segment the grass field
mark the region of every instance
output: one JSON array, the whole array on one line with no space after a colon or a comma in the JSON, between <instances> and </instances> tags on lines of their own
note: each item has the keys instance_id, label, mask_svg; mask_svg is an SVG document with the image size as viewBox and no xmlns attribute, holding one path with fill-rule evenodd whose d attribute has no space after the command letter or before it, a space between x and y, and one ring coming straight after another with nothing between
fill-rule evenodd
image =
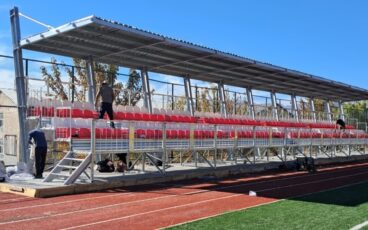
<instances>
[{"instance_id":1,"label":"grass field","mask_svg":"<svg viewBox=\"0 0 368 230\"><path fill-rule=\"evenodd\" d=\"M215 217L197 221L170 228L170 230L195 229L283 229L324 229L333 230L342 229L346 230L356 225L368 220L368 181L357 185L326 191L305 196L284 200L274 203L235 212L228 213ZM367 225L364 229L368 229Z\"/></svg>"}]
</instances>

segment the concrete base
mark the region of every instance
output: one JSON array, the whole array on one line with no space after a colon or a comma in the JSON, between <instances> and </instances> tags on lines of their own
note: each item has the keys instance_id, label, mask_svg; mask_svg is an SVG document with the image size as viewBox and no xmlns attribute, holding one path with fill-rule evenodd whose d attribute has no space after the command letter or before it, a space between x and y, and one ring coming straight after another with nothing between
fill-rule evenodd
<instances>
[{"instance_id":1,"label":"concrete base","mask_svg":"<svg viewBox=\"0 0 368 230\"><path fill-rule=\"evenodd\" d=\"M235 175L260 172L277 169L282 165L282 162L265 162L267 163L248 164L250 163L226 166L220 166L216 168L198 168L184 169L172 171L167 171L164 175L159 173L129 174L130 175L114 174L96 174L93 183L78 183L71 185L63 185L62 181L56 182L42 182L42 180L36 179L28 181L14 181L7 183L0 183L0 192L9 192L31 197L51 197L63 195L83 193L129 186L161 183L207 177L210 178L222 178ZM356 155L348 157L321 158L315 159L315 165L321 165L348 163L363 161L368 161L368 155ZM295 161L290 160L285 163L291 166Z\"/></svg>"}]
</instances>

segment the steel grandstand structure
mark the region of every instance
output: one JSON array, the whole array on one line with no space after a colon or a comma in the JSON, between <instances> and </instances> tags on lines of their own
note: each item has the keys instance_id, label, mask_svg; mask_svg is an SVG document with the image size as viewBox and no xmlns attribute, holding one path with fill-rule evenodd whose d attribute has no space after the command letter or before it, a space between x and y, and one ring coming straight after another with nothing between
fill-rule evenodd
<instances>
[{"instance_id":1,"label":"steel grandstand structure","mask_svg":"<svg viewBox=\"0 0 368 230\"><path fill-rule=\"evenodd\" d=\"M51 130L54 142L67 143L68 148L64 156L45 179L44 182L61 179L67 184L75 183L79 177L87 175L90 180L94 179L94 163L104 154L124 154L127 162L132 161L127 173L134 170L141 172L158 172L164 175L168 169L175 170L176 165L185 166L188 162L194 169L202 167L213 168L232 165L247 165L270 161L287 162L295 159L298 155L319 158L329 158L365 154L368 141L368 134L364 131L348 125L346 130L337 130L329 103L334 102L339 105L339 117L345 119L343 103L368 99L368 90L289 69L257 61L171 38L94 16L86 17L26 38L21 38L18 9L14 8L10 14L12 28L20 133L20 146L21 158L27 162L27 135L26 124L29 119L36 118L46 121L49 131ZM88 80L88 102L64 102L56 100L48 100L30 93L26 84L28 77L24 71L22 49L42 52L87 60ZM115 109L115 129L109 128L109 120L97 120L97 113L94 109L95 90L93 62L107 63L140 70L143 89L143 107L120 106ZM174 111L155 108L152 102L152 91L150 85L149 73L158 73L182 77L185 91L186 111ZM196 111L191 81L192 79L216 83L220 102L220 113L207 113ZM225 107L225 86L233 86L243 88L247 99L247 114L230 114ZM253 90L269 91L271 100L271 118L259 117L255 108ZM290 116L286 119L280 115L281 111L277 104L276 93L289 95L291 103ZM310 116L308 120L300 116L296 96L310 98ZM317 116L313 99L325 100L325 109L322 116Z\"/></svg>"}]
</instances>

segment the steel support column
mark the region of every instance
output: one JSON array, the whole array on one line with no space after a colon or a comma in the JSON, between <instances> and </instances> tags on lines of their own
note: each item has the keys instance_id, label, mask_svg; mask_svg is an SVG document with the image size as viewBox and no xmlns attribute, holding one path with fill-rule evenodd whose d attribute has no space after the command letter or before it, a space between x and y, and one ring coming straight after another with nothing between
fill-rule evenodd
<instances>
[{"instance_id":1,"label":"steel support column","mask_svg":"<svg viewBox=\"0 0 368 230\"><path fill-rule=\"evenodd\" d=\"M312 119L315 123L317 120L315 108L314 102L314 98L310 98L310 107L312 118Z\"/></svg>"},{"instance_id":2,"label":"steel support column","mask_svg":"<svg viewBox=\"0 0 368 230\"><path fill-rule=\"evenodd\" d=\"M297 122L299 122L299 115L298 111L297 102L295 94L293 94L292 96L291 94L291 99L292 113Z\"/></svg>"},{"instance_id":3,"label":"steel support column","mask_svg":"<svg viewBox=\"0 0 368 230\"><path fill-rule=\"evenodd\" d=\"M148 110L151 115L153 110L152 107L151 93L150 89L148 73L146 69L142 69L141 72L142 87L143 91L144 99L144 107Z\"/></svg>"},{"instance_id":4,"label":"steel support column","mask_svg":"<svg viewBox=\"0 0 368 230\"><path fill-rule=\"evenodd\" d=\"M339 103L339 110L340 116L339 117L343 120L345 120L345 115L343 106L343 102L341 100L337 103Z\"/></svg>"},{"instance_id":5,"label":"steel support column","mask_svg":"<svg viewBox=\"0 0 368 230\"><path fill-rule=\"evenodd\" d=\"M330 102L329 101L325 101L325 111L327 115L327 120L330 122L332 122L332 115L330 106Z\"/></svg>"},{"instance_id":6,"label":"steel support column","mask_svg":"<svg viewBox=\"0 0 368 230\"><path fill-rule=\"evenodd\" d=\"M270 95L271 95L272 109L272 114L274 120L275 118L278 122L279 118L279 115L277 107L276 97L276 93L275 92L271 92Z\"/></svg>"},{"instance_id":7,"label":"steel support column","mask_svg":"<svg viewBox=\"0 0 368 230\"><path fill-rule=\"evenodd\" d=\"M253 120L254 118L255 120L255 112L253 98L252 90L251 88L247 88L246 91L247 95L248 107L250 114Z\"/></svg>"},{"instance_id":8,"label":"steel support column","mask_svg":"<svg viewBox=\"0 0 368 230\"><path fill-rule=\"evenodd\" d=\"M221 114L225 117L227 117L227 113L226 108L225 99L224 84L221 82L219 82L218 85L219 96L220 102L220 106Z\"/></svg>"},{"instance_id":9,"label":"steel support column","mask_svg":"<svg viewBox=\"0 0 368 230\"><path fill-rule=\"evenodd\" d=\"M26 122L27 99L26 94L27 90L25 85L26 81L24 74L23 64L22 49L19 42L20 42L21 36L19 18L19 12L17 7L14 7L10 12L10 18L12 34L13 50L14 63L15 75L15 82L17 94L17 101L19 125L19 155L20 161L28 162L30 156L27 154L28 138Z\"/></svg>"},{"instance_id":10,"label":"steel support column","mask_svg":"<svg viewBox=\"0 0 368 230\"><path fill-rule=\"evenodd\" d=\"M191 116L194 116L194 107L192 93L191 86L191 82L189 77L183 77L184 82L185 94L187 102L187 111L190 112Z\"/></svg>"},{"instance_id":11,"label":"steel support column","mask_svg":"<svg viewBox=\"0 0 368 230\"><path fill-rule=\"evenodd\" d=\"M86 60L87 69L87 73L88 91L88 102L94 104L95 104L96 88L94 78L93 64L93 60L91 56Z\"/></svg>"}]
</instances>

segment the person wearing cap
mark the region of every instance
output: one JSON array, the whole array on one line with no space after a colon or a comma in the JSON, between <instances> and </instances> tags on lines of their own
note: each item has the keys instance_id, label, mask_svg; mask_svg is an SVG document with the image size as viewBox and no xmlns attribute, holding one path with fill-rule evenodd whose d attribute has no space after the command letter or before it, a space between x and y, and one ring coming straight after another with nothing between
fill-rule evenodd
<instances>
[{"instance_id":1,"label":"person wearing cap","mask_svg":"<svg viewBox=\"0 0 368 230\"><path fill-rule=\"evenodd\" d=\"M102 83L102 85L98 91L96 97L95 101L95 105L97 108L97 103L100 97L101 97L101 103L100 110L99 119L103 119L105 112L107 112L109 118L111 122L110 121L110 126L113 128L115 128L114 122L112 122L113 118L113 107L112 105L115 98L115 96L112 87L109 86L107 81L105 79Z\"/></svg>"}]
</instances>

